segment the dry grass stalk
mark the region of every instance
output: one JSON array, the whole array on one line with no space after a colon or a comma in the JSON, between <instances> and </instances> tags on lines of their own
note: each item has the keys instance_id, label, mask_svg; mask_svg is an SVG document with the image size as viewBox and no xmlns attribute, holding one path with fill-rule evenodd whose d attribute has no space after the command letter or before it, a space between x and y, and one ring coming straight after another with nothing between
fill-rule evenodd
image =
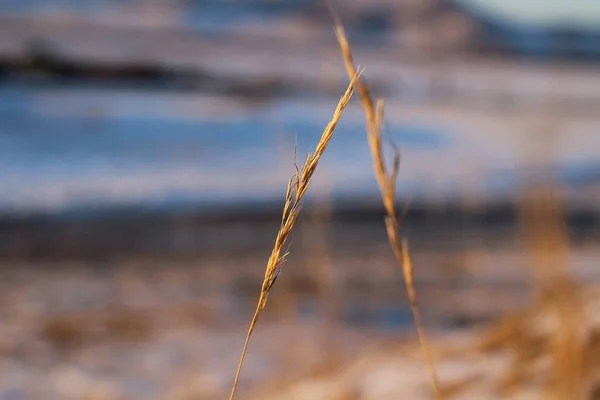
<instances>
[{"instance_id":1,"label":"dry grass stalk","mask_svg":"<svg viewBox=\"0 0 600 400\"><path fill-rule=\"evenodd\" d=\"M422 349L425 356L431 377L436 399L442 399L439 381L426 338L416 300L416 296L413 281L412 264L410 255L406 241L401 242L398 236L398 219L395 204L395 193L396 179L399 171L400 159L399 152L395 145L391 143L395 151L391 172L388 172L382 150L382 139L381 128L383 117L383 101L379 98L375 103L367 85L360 79L355 83L355 88L361 100L366 117L367 135L373 159L375 175L381 191L382 199L386 212L385 224L390 245L398 262L402 265L406 287L411 307L416 324ZM336 21L335 30L349 78L354 80L356 75L356 69L354 65L351 50L342 25Z\"/></svg>"},{"instance_id":2,"label":"dry grass stalk","mask_svg":"<svg viewBox=\"0 0 600 400\"><path fill-rule=\"evenodd\" d=\"M257 306L249 326L230 396L230 400L234 398L241 370L247 350L250 338L259 316L265 307L269 293L280 271L281 266L289 254L283 249L295 224L301 208L301 202L308 189L315 170L331 138L344 110L352 97L354 86L358 81L360 74L357 70L353 75L350 83L340 100L330 121L325 129L313 154L308 154L301 168L297 166L295 158L294 160L296 172L288 183L280 228L277 234L273 250L268 260Z\"/></svg>"}]
</instances>

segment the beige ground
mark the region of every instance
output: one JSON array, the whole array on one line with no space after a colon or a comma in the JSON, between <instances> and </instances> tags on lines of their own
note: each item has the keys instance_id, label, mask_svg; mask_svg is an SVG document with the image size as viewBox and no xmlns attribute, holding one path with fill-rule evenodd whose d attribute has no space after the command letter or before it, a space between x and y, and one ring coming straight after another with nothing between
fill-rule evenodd
<instances>
[{"instance_id":1,"label":"beige ground","mask_svg":"<svg viewBox=\"0 0 600 400\"><path fill-rule=\"evenodd\" d=\"M227 395L244 338L248 310L241 309L237 317L214 318L221 305L201 295L205 289L189 269L137 269L122 268L117 275L88 269L28 270L24 267L4 273L0 325L0 398L49 399L222 399ZM576 389L592 392L597 374L597 352L600 297L597 290L561 282L545 290L539 304L499 319L499 323L484 331L428 331L432 340L435 357L446 398L483 400L507 398L516 399L550 398L547 393L558 393L554 399L576 399ZM432 392L424 362L410 325L406 333L354 328L337 324L325 325L282 315L275 303L284 299L275 292L269 312L265 313L253 337L239 388L239 399L430 399ZM486 293L480 292L479 300L473 296L471 302L481 302Z\"/></svg>"}]
</instances>

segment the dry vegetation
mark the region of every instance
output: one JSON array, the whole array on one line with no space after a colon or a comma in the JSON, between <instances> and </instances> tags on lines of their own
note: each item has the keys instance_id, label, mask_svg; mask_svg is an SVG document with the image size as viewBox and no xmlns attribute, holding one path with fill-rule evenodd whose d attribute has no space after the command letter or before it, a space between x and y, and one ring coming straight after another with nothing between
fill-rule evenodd
<instances>
[{"instance_id":1,"label":"dry vegetation","mask_svg":"<svg viewBox=\"0 0 600 400\"><path fill-rule=\"evenodd\" d=\"M492 384L494 393L500 398L513 397L534 386L544 399L595 399L600 375L595 355L598 353L597 327L591 323L595 310L590 305L594 296L584 298L584 289L571 278L566 270L568 246L565 227L561 224L560 205L555 198L527 196L522 203L526 207L523 214L525 241L531 255L532 275L537 291L537 303L529 310L502 318L472 340L468 347L455 348L438 355L446 361L453 358L492 357L497 354L508 355L510 361L505 370ZM351 50L341 24L337 23L335 30L347 72L351 82L320 142L314 155L309 155L304 165L289 182L281 228L269 260L257 307L248 332L230 397L233 399L249 340L259 315L265 306L268 294L287 253L280 255L299 212L299 203L307 189L316 165L332 134L338 120L354 89L359 95L366 118L366 130L376 178L381 191L381 196L386 212L385 224L391 248L403 270L408 296L418 332L422 350L426 359L435 398L456 398L466 394L484 380L478 375L447 380L441 384L426 337L417 305L412 273L412 264L407 242L399 237L399 220L395 205L395 186L400 164L399 151L391 141L394 154L391 170L385 163L382 139L383 101L373 99L368 86L359 75L353 61ZM338 398L357 397L346 392ZM329 379L334 382L342 378L334 378L329 370ZM284 390L279 395L285 397L290 394Z\"/></svg>"},{"instance_id":2,"label":"dry vegetation","mask_svg":"<svg viewBox=\"0 0 600 400\"><path fill-rule=\"evenodd\" d=\"M359 77L359 71L356 71L346 91L340 100L329 123L325 129L313 154L308 154L302 166L299 169L295 161L296 172L293 177L289 180L286 193L281 225L277 234L274 247L267 263L265 274L257 306L249 327L231 393L230 400L234 397L244 359L250 339L258 318L266 305L269 293L278 276L280 269L288 254L284 249L299 214L302 201L311 183L311 179L320 160L331 139L344 110L352 97L354 86Z\"/></svg>"},{"instance_id":3,"label":"dry vegetation","mask_svg":"<svg viewBox=\"0 0 600 400\"><path fill-rule=\"evenodd\" d=\"M417 304L412 274L412 264L407 243L398 237L399 223L395 206L395 190L400 161L400 154L392 142L395 151L391 172L388 172L383 155L382 140L383 100L378 100L374 103L367 84L361 80L360 72L354 65L351 50L342 26L338 21L335 30L350 81L348 88L338 104L331 121L326 128L313 154L309 154L301 168L296 167L296 173L288 183L285 199L281 226L276 238L275 244L267 264L257 306L248 330L230 396L230 400L234 398L249 341L259 316L266 305L268 295L280 271L281 266L287 255L283 249L299 214L301 201L307 190L316 167L333 134L337 124L354 91L358 92L366 115L368 140L372 155L376 177L381 190L382 199L386 212L385 225L391 247L397 260L402 266L412 311L416 322L419 336L429 369L436 398L440 400L442 396L438 379L431 353L428 346Z\"/></svg>"},{"instance_id":4,"label":"dry vegetation","mask_svg":"<svg viewBox=\"0 0 600 400\"><path fill-rule=\"evenodd\" d=\"M407 241L405 240L401 242L398 236L399 222L395 205L395 191L400 162L400 155L395 145L391 142L394 149L394 156L391 173L388 171L385 163L382 146L383 100L378 100L374 103L368 87L362 80L358 80L356 84L357 91L360 97L367 120L367 136L372 155L375 173L381 192L382 199L387 215L385 219L386 230L391 247L397 260L401 264L404 274L406 288L423 350L427 361L436 397L438 400L442 398L437 374L429 348L417 304L415 290L413 282L412 264ZM337 22L336 33L348 74L352 78L355 68L350 47L341 24Z\"/></svg>"}]
</instances>

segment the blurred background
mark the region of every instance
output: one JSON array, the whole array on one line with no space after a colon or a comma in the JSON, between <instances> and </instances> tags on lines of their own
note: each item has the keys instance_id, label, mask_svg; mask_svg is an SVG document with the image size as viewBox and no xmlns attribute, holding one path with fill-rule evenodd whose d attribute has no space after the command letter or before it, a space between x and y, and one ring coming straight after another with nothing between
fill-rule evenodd
<instances>
[{"instance_id":1,"label":"blurred background","mask_svg":"<svg viewBox=\"0 0 600 400\"><path fill-rule=\"evenodd\" d=\"M0 399L215 399L227 396L278 226L286 183L294 171L292 154L297 143L299 158L313 149L348 82L333 32L331 15L324 1L309 0L0 0ZM375 94L386 100L386 131L403 153L396 200L403 215L402 232L411 244L420 309L432 343L446 398L477 399L517 398L596 399L600 335L595 329L600 297L595 294L600 233L600 3L586 0L358 0L332 3L346 28L356 60ZM316 173L292 240L291 253L253 337L240 384L239 398L344 399L434 398L420 352L400 268L389 249L359 101L352 100Z\"/></svg>"}]
</instances>

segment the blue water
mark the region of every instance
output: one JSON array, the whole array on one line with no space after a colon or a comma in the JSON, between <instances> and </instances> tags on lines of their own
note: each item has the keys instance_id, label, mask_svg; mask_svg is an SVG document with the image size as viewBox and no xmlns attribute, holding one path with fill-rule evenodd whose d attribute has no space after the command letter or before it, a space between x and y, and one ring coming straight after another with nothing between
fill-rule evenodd
<instances>
[{"instance_id":1,"label":"blue water","mask_svg":"<svg viewBox=\"0 0 600 400\"><path fill-rule=\"evenodd\" d=\"M27 202L43 203L43 196L68 196L62 207L80 206L84 203L100 205L108 199L94 189L97 180L116 180L124 176L139 176L141 180L153 181L153 174L170 173L176 176L194 173L220 173L244 181L244 174L253 179L273 180L273 168L281 168L281 157L288 168L287 176L293 172L291 153L296 142L299 162L318 142L328 118L322 113L315 115L314 110L293 100L287 100L222 117L194 118L179 117L166 111L175 97L161 98L160 93L153 93L151 101L143 92L122 94L82 89L47 90L13 84L0 89L0 207L23 207L19 195ZM322 164L345 170L364 170L346 190L355 193L376 189L371 174L371 164L362 117L340 122ZM239 200L257 200L274 194L261 191L240 191L214 183L209 191L192 187L194 182L171 185L167 182L140 182L153 190L119 199L119 192L109 193L111 203L156 203L176 199L189 201L235 197ZM390 136L405 150L451 148L452 140L440 127L408 124L387 126ZM286 180L275 182L283 190ZM64 182L75 182L75 189ZM43 185L46 189L37 191Z\"/></svg>"},{"instance_id":2,"label":"blue water","mask_svg":"<svg viewBox=\"0 0 600 400\"><path fill-rule=\"evenodd\" d=\"M219 117L181 117L168 112L176 96L162 98L159 94L106 92L83 89L46 90L12 85L0 89L0 211L44 209L45 202L54 201L53 209L62 211L79 207L101 207L105 205L162 205L210 202L271 200L282 196L287 178L293 171L291 156L296 142L299 162L314 148L328 120L330 109L316 111L310 101L283 100ZM364 118L342 119L322 162L325 170L337 177L328 183L333 196L363 196L377 193L364 127ZM453 153L457 139L456 132L433 122L386 124L386 134L392 137L405 154L421 154L435 164L435 158L427 157L427 151L443 150L445 154ZM562 165L558 172L566 183L583 184L600 179L600 161L581 160ZM515 169L484 171L484 189L490 193L503 193L519 184ZM402 170L409 179L400 186L410 195L417 196L427 191L427 184L411 171ZM360 110L350 107L345 115L360 115Z\"/></svg>"},{"instance_id":3,"label":"blue water","mask_svg":"<svg viewBox=\"0 0 600 400\"><path fill-rule=\"evenodd\" d=\"M276 153L278 140L292 145L297 138L299 155L311 151L321 135L325 122L310 119L308 114L304 118L288 120L278 118L277 127L270 118L259 113L237 119L225 119L221 121L204 121L154 117L150 109L147 116L119 116L106 118L90 116L58 116L38 115L27 97L11 88L8 92L0 92L0 154L4 172L24 173L42 168L47 172L58 171L72 172L73 167L82 168L104 167L127 168L152 168L162 164L180 165L186 164L219 169L243 165L265 167L272 161L263 157ZM358 155L366 156L364 126L362 122L353 124L341 122L339 128L340 133L333 137L328 155L329 161L344 162ZM413 125L391 126L391 135L402 148L439 148L450 144L449 138L433 127Z\"/></svg>"}]
</instances>

